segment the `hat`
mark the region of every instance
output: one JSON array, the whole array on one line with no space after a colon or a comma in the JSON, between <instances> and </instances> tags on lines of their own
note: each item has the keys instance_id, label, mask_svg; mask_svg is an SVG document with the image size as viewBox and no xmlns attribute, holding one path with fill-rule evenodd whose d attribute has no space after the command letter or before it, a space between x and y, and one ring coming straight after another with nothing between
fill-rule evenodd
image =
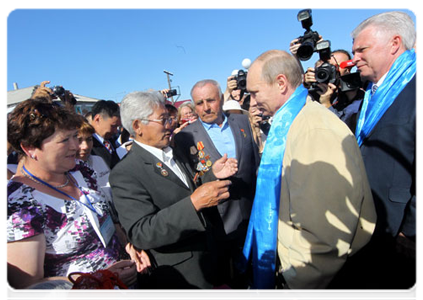
<instances>
[{"instance_id":1,"label":"hat","mask_svg":"<svg viewBox=\"0 0 423 300\"><path fill-rule=\"evenodd\" d=\"M244 114L245 114L249 113L246 110L242 109L238 101L234 100L228 100L224 103L223 107L223 111L238 110L242 111L240 112Z\"/></svg>"}]
</instances>

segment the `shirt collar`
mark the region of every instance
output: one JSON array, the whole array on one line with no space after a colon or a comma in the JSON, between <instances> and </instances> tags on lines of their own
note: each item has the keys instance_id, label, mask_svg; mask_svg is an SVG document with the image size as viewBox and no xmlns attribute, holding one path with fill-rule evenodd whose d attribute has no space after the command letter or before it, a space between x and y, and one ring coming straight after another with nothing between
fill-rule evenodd
<instances>
[{"instance_id":1,"label":"shirt collar","mask_svg":"<svg viewBox=\"0 0 423 300\"><path fill-rule=\"evenodd\" d=\"M383 83L387 75L387 73L385 73L379 80L376 84L378 86L376 87L380 87Z\"/></svg>"},{"instance_id":2,"label":"shirt collar","mask_svg":"<svg viewBox=\"0 0 423 300\"><path fill-rule=\"evenodd\" d=\"M215 123L206 123L201 120L201 118L199 118L200 121L204 127L207 131L211 129L211 128L216 126L220 127ZM222 112L223 119L222 126L219 128L223 128L222 129L227 125L228 121L227 117Z\"/></svg>"},{"instance_id":3,"label":"shirt collar","mask_svg":"<svg viewBox=\"0 0 423 300\"><path fill-rule=\"evenodd\" d=\"M96 133L94 133L93 135L102 145L104 142L104 138L103 138L99 135Z\"/></svg>"},{"instance_id":4,"label":"shirt collar","mask_svg":"<svg viewBox=\"0 0 423 300\"><path fill-rule=\"evenodd\" d=\"M161 161L166 163L170 161L173 157L173 152L172 148L168 146L169 147L164 148L163 150L149 145L144 144L136 140L133 141L136 143L147 151L153 155Z\"/></svg>"}]
</instances>

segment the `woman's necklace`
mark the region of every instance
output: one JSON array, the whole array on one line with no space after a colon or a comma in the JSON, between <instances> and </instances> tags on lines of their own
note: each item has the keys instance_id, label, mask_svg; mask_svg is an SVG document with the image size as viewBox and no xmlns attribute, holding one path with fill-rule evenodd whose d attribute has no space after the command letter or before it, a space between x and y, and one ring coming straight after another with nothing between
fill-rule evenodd
<instances>
[{"instance_id":1,"label":"woman's necklace","mask_svg":"<svg viewBox=\"0 0 423 300\"><path fill-rule=\"evenodd\" d=\"M36 183L40 184L44 184L44 183L39 181L26 173L23 168L24 167L21 167L21 171L24 176L29 179ZM56 188L62 188L68 185L70 180L69 179L68 173L66 171L66 177L67 179L65 183L61 185L55 186L52 187Z\"/></svg>"}]
</instances>

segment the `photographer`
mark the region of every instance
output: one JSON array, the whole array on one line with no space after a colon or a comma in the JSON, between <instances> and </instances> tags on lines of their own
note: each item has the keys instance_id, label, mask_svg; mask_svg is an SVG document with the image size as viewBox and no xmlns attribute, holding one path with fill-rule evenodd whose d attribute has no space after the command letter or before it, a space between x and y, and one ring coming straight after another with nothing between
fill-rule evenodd
<instances>
[{"instance_id":1,"label":"photographer","mask_svg":"<svg viewBox=\"0 0 423 300\"><path fill-rule=\"evenodd\" d=\"M62 104L67 108L73 110L76 103L76 100L73 94L69 90L65 90L62 86L55 86L51 88L47 87L46 88L46 84L50 84L50 81L43 81L39 86L35 86L31 96L32 99L40 98L44 98L52 102L56 99L59 99Z\"/></svg>"},{"instance_id":2,"label":"photographer","mask_svg":"<svg viewBox=\"0 0 423 300\"><path fill-rule=\"evenodd\" d=\"M335 67L337 75L336 83L317 83L315 71L312 67L308 69L304 76L304 86L309 87L314 83L318 84L314 85L318 88L315 91L310 93L314 99L318 101L334 113L349 127L352 132L355 132L357 117L364 94L364 92L361 88L362 83L354 83L351 88L343 90L342 85L342 79L347 80L345 76L350 74L350 68L340 68L341 64L350 60L351 58L350 54L345 50L340 49L332 52L331 57L328 63ZM316 62L316 68L322 65L323 62L320 60Z\"/></svg>"},{"instance_id":3,"label":"photographer","mask_svg":"<svg viewBox=\"0 0 423 300\"><path fill-rule=\"evenodd\" d=\"M340 68L341 64L351 60L350 54L346 50L340 49L331 52L331 56L328 63L334 66L336 70L338 79L335 83L317 83L315 70L325 62L320 59L315 63L315 68L308 68L304 75L304 86L309 89L310 93L314 100L318 101L338 116L350 129L354 134L356 126L357 117L364 94L361 83L354 83L354 88L350 88L343 92L341 88L342 83L339 78L345 78L347 81L348 77L342 77L350 74L350 67L346 68ZM298 43L299 39L294 39L290 44L290 53L297 57L297 50L302 45ZM318 43L322 41L321 39Z\"/></svg>"},{"instance_id":4,"label":"photographer","mask_svg":"<svg viewBox=\"0 0 423 300\"><path fill-rule=\"evenodd\" d=\"M242 70L239 70L237 75L232 75L227 78L227 87L223 95L224 97L224 103L229 100L233 100L237 101L241 105L242 105L247 95L246 94L246 72Z\"/></svg>"}]
</instances>

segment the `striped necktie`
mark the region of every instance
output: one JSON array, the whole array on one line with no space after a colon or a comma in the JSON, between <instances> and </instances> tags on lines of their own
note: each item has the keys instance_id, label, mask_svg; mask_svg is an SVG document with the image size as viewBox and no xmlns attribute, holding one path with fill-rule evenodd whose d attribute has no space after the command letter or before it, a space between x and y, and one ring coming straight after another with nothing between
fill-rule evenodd
<instances>
[{"instance_id":1,"label":"striped necktie","mask_svg":"<svg viewBox=\"0 0 423 300\"><path fill-rule=\"evenodd\" d=\"M374 84L373 83L371 90L371 94L373 95L376 91L378 87L378 85Z\"/></svg>"},{"instance_id":2,"label":"striped necktie","mask_svg":"<svg viewBox=\"0 0 423 300\"><path fill-rule=\"evenodd\" d=\"M106 148L109 152L111 155L113 151L111 144L108 140L104 140L103 143Z\"/></svg>"}]
</instances>

